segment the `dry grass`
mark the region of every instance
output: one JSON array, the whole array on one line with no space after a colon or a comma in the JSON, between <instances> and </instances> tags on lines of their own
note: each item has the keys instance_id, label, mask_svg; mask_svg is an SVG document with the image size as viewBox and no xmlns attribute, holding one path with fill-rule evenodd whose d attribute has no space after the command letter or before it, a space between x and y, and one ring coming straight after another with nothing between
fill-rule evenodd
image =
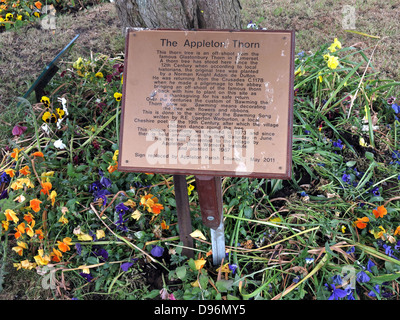
<instances>
[{"instance_id":1,"label":"dry grass","mask_svg":"<svg viewBox=\"0 0 400 320\"><path fill-rule=\"evenodd\" d=\"M40 74L45 66L79 33L80 35L70 55L62 59L61 63L67 63L73 61L78 56L90 56L91 52L95 53L112 54L116 52L123 51L124 47L117 15L113 4L108 3L90 9L85 12L57 17L55 33L51 30L42 30L40 22L14 31L0 33L0 112L6 108L15 97L23 96Z\"/></svg>"},{"instance_id":2,"label":"dry grass","mask_svg":"<svg viewBox=\"0 0 400 320\"><path fill-rule=\"evenodd\" d=\"M242 0L243 14L243 20L245 24L250 20L256 21L263 19L258 26L269 29L290 29L296 31L296 52L316 50L319 46L332 41L336 36L346 46L356 45L361 48L370 48L365 51L367 55L372 53L373 48L377 45L373 58L372 63L376 70L381 72L380 78L400 79L400 48L398 44L400 40L400 4L398 0L381 1L377 0L358 0L354 1L332 0L323 0L319 1L309 0L299 0L295 1L287 0ZM381 37L376 39L347 32L342 28L342 22L345 16L342 10L345 5L352 5L355 9L355 31Z\"/></svg>"}]
</instances>

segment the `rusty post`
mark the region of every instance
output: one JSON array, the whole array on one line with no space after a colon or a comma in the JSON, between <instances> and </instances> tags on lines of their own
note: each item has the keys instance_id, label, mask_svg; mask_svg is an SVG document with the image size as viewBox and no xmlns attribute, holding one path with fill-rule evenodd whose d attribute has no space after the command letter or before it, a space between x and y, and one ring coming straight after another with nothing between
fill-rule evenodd
<instances>
[{"instance_id":1,"label":"rusty post","mask_svg":"<svg viewBox=\"0 0 400 320\"><path fill-rule=\"evenodd\" d=\"M213 264L216 265L220 264L225 255L225 243L223 219L223 207L222 194L221 177L209 176L196 176L196 188L198 193L200 206L202 217L202 221L204 225L210 228L212 244L213 260Z\"/></svg>"},{"instance_id":2,"label":"rusty post","mask_svg":"<svg viewBox=\"0 0 400 320\"><path fill-rule=\"evenodd\" d=\"M189 203L186 176L184 175L173 175L174 187L175 192L176 206L178 221L180 239L185 247L181 253L189 258L194 258L194 251L187 248L193 248L193 238L189 235L192 231L191 219Z\"/></svg>"}]
</instances>

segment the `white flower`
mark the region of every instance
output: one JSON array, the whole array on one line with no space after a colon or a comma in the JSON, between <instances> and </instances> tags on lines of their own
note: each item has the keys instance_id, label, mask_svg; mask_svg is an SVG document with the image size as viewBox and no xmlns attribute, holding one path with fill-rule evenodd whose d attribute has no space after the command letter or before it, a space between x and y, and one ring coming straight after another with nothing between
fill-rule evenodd
<instances>
[{"instance_id":1,"label":"white flower","mask_svg":"<svg viewBox=\"0 0 400 320\"><path fill-rule=\"evenodd\" d=\"M47 124L45 123L43 123L41 127L41 128L48 136L49 132L49 128Z\"/></svg>"},{"instance_id":2,"label":"white flower","mask_svg":"<svg viewBox=\"0 0 400 320\"><path fill-rule=\"evenodd\" d=\"M58 149L65 149L66 147L66 146L62 141L60 138L59 140L58 140L54 142L54 146Z\"/></svg>"}]
</instances>

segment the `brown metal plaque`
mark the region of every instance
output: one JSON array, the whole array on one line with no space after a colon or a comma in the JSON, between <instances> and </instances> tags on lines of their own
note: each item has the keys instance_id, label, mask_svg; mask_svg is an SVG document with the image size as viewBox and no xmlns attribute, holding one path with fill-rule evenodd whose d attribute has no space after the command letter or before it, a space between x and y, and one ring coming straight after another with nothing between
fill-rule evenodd
<instances>
[{"instance_id":1,"label":"brown metal plaque","mask_svg":"<svg viewBox=\"0 0 400 320\"><path fill-rule=\"evenodd\" d=\"M253 30L249 31L205 30L190 31L178 30L132 30L128 32L126 42L119 157L118 170L124 171L195 175L236 176L289 179L291 175L292 146L294 31L275 31Z\"/></svg>"}]
</instances>

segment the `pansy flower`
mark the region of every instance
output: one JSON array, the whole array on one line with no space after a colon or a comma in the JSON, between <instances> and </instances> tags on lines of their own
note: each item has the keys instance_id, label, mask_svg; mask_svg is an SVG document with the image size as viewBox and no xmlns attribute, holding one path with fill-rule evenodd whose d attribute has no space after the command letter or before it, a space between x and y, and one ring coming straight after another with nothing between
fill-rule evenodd
<instances>
[{"instance_id":1,"label":"pansy flower","mask_svg":"<svg viewBox=\"0 0 400 320\"><path fill-rule=\"evenodd\" d=\"M40 204L43 202L37 199L33 199L31 200L30 201L30 205L31 209L35 212L39 212L40 210Z\"/></svg>"},{"instance_id":2,"label":"pansy flower","mask_svg":"<svg viewBox=\"0 0 400 320\"><path fill-rule=\"evenodd\" d=\"M39 101L47 108L51 107L50 106L50 99L46 96L42 96L41 100Z\"/></svg>"},{"instance_id":3,"label":"pansy flower","mask_svg":"<svg viewBox=\"0 0 400 320\"><path fill-rule=\"evenodd\" d=\"M381 218L387 214L387 210L383 205L373 210L373 213L375 217L376 218L380 217Z\"/></svg>"},{"instance_id":4,"label":"pansy flower","mask_svg":"<svg viewBox=\"0 0 400 320\"><path fill-rule=\"evenodd\" d=\"M23 252L23 249L28 249L28 245L26 243L21 241L17 241L17 246L16 246L11 249L16 252L18 255L22 256Z\"/></svg>"},{"instance_id":5,"label":"pansy flower","mask_svg":"<svg viewBox=\"0 0 400 320\"><path fill-rule=\"evenodd\" d=\"M70 246L72 242L71 243L72 239L69 237L65 237L61 243L61 241L57 241L59 250L63 252L66 252L70 250L69 244Z\"/></svg>"},{"instance_id":6,"label":"pansy flower","mask_svg":"<svg viewBox=\"0 0 400 320\"><path fill-rule=\"evenodd\" d=\"M366 228L368 221L369 223L369 219L368 217L364 217L362 218L358 218L356 222L355 223L357 227L357 228L362 229Z\"/></svg>"},{"instance_id":7,"label":"pansy flower","mask_svg":"<svg viewBox=\"0 0 400 320\"><path fill-rule=\"evenodd\" d=\"M31 173L28 166L26 164L24 167L19 170L19 171L22 175L27 176Z\"/></svg>"},{"instance_id":8,"label":"pansy flower","mask_svg":"<svg viewBox=\"0 0 400 320\"><path fill-rule=\"evenodd\" d=\"M114 93L114 99L115 97L116 101L121 101L122 95L121 93L117 92Z\"/></svg>"}]
</instances>

